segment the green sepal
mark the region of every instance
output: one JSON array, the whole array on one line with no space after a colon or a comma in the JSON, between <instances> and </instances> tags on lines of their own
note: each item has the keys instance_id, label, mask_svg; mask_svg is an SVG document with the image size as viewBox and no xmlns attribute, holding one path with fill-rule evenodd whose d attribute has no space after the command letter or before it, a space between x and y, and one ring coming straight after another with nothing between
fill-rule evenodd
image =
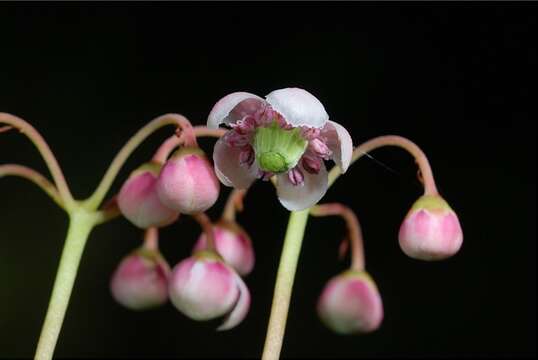
<instances>
[{"instance_id":1,"label":"green sepal","mask_svg":"<svg viewBox=\"0 0 538 360\"><path fill-rule=\"evenodd\" d=\"M449 205L441 196L437 195L424 195L419 198L412 206L410 210L411 212L423 209L430 211L441 211L445 210L452 211L451 207Z\"/></svg>"}]
</instances>

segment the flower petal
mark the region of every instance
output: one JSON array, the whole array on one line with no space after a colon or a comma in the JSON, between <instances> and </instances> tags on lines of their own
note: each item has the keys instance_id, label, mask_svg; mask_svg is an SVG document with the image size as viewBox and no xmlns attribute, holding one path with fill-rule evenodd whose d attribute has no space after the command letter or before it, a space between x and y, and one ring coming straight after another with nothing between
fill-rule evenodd
<instances>
[{"instance_id":1,"label":"flower petal","mask_svg":"<svg viewBox=\"0 0 538 360\"><path fill-rule=\"evenodd\" d=\"M246 92L234 92L224 97L217 102L212 109L208 117L207 124L208 128L217 128L221 123L231 124L240 119L247 114L253 113L264 100L257 95Z\"/></svg>"},{"instance_id":2,"label":"flower petal","mask_svg":"<svg viewBox=\"0 0 538 360\"><path fill-rule=\"evenodd\" d=\"M318 128L322 128L328 120L329 117L324 107L318 99L305 90L298 88L286 88L273 91L266 96L266 100L272 107L276 111L283 115L287 122L294 126L305 126Z\"/></svg>"},{"instance_id":3,"label":"flower petal","mask_svg":"<svg viewBox=\"0 0 538 360\"><path fill-rule=\"evenodd\" d=\"M239 296L234 308L225 318L224 322L216 329L219 331L228 330L233 328L239 324L246 316L249 310L251 300L250 293L247 287L243 281L240 276L234 273L234 277L239 290Z\"/></svg>"},{"instance_id":4,"label":"flower petal","mask_svg":"<svg viewBox=\"0 0 538 360\"><path fill-rule=\"evenodd\" d=\"M329 120L321 133L327 138L326 144L332 152L332 158L339 167L343 173L345 173L350 164L353 151L353 145L351 137L348 131L344 127L337 123Z\"/></svg>"},{"instance_id":5,"label":"flower petal","mask_svg":"<svg viewBox=\"0 0 538 360\"><path fill-rule=\"evenodd\" d=\"M215 173L219 179L224 185L241 189L247 189L257 177L258 169L255 163L250 167L241 165L239 159L241 149L227 145L223 138L220 138L216 143L214 149L213 157L215 168Z\"/></svg>"},{"instance_id":6,"label":"flower petal","mask_svg":"<svg viewBox=\"0 0 538 360\"><path fill-rule=\"evenodd\" d=\"M312 174L306 171L303 171L304 177L304 181L302 185L293 185L290 180L287 173L278 175L277 180L277 194L280 201L284 207L291 211L303 210L316 204L326 193L328 186L328 178L326 169L324 164L322 163L318 174Z\"/></svg>"}]
</instances>

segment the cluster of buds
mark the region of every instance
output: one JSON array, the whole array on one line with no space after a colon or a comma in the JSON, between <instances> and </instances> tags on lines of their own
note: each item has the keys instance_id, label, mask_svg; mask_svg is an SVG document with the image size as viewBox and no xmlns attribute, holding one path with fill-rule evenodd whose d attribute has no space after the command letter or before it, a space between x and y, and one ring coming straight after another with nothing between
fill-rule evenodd
<instances>
[{"instance_id":1,"label":"cluster of buds","mask_svg":"<svg viewBox=\"0 0 538 360\"><path fill-rule=\"evenodd\" d=\"M152 227L161 227L175 222L181 213L188 214L203 212L212 206L218 198L220 187L219 181L216 177L212 166L201 149L197 147L188 147L177 150L163 165L155 161L144 164L134 171L131 174L120 190L118 198L118 206L124 216L137 227L145 229Z\"/></svg>"},{"instance_id":2,"label":"cluster of buds","mask_svg":"<svg viewBox=\"0 0 538 360\"><path fill-rule=\"evenodd\" d=\"M117 201L121 213L134 225L146 230L145 244L123 259L114 273L110 284L113 297L119 303L132 310L145 310L164 304L169 299L180 312L194 320L209 320L227 315L224 322L218 329L223 330L231 329L240 323L247 314L250 304L250 292L241 277L251 272L254 265L254 253L250 236L234 221L222 219L213 225L203 213L215 203L219 195L220 184L213 167L191 134L187 133L183 143L168 159L162 159L161 149L167 148L165 143L150 162L144 164L131 173L118 194ZM200 221L204 229L193 249L192 255L180 262L171 269L158 249L158 228L169 225L177 220L181 213L190 215ZM191 131L190 123L186 130ZM174 145L182 144L179 140Z\"/></svg>"},{"instance_id":3,"label":"cluster of buds","mask_svg":"<svg viewBox=\"0 0 538 360\"><path fill-rule=\"evenodd\" d=\"M217 329L222 330L231 329L240 323L247 314L250 304L250 293L241 277L249 274L254 265L254 253L251 241L247 234L238 224L221 220L213 228L214 251L208 244L208 237L204 232L199 238L190 257L181 261L171 269L157 247L156 228L147 230L145 244L123 259L114 273L110 284L113 297L118 303L132 310L146 310L166 303L169 298L178 310L193 320L208 320L227 315L225 322Z\"/></svg>"}]
</instances>

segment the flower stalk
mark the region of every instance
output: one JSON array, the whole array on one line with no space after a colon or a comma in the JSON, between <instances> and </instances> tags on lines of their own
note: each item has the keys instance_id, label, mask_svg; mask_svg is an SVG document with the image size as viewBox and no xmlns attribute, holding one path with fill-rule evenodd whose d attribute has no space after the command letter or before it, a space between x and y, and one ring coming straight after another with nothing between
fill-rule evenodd
<instances>
[{"instance_id":1,"label":"flower stalk","mask_svg":"<svg viewBox=\"0 0 538 360\"><path fill-rule=\"evenodd\" d=\"M306 209L301 211L291 211L278 270L268 328L262 358L264 360L275 360L279 358L283 342L289 307L295 275L299 256L310 209Z\"/></svg>"},{"instance_id":2,"label":"flower stalk","mask_svg":"<svg viewBox=\"0 0 538 360\"><path fill-rule=\"evenodd\" d=\"M336 215L342 217L346 223L348 231L349 240L351 244L351 257L352 255L351 269L358 271L363 271L365 267L365 261L363 243L363 238L360 224L356 215L350 208L338 203L329 203L327 204L317 205L312 208L310 212L311 215L320 217L325 216Z\"/></svg>"},{"instance_id":3,"label":"flower stalk","mask_svg":"<svg viewBox=\"0 0 538 360\"><path fill-rule=\"evenodd\" d=\"M52 358L65 315L67 309L83 251L89 235L97 220L95 214L87 211L83 208L78 208L70 214L70 220L69 227L52 292L47 312L35 354L35 360L48 360Z\"/></svg>"},{"instance_id":4,"label":"flower stalk","mask_svg":"<svg viewBox=\"0 0 538 360\"><path fill-rule=\"evenodd\" d=\"M424 152L413 142L403 137L395 135L387 135L376 137L361 144L354 149L351 160L351 164L370 152L381 147L390 146L394 146L399 147L405 150L413 156L419 168L421 181L424 187L424 195L437 195L438 193L434 179L432 170L428 160ZM328 177L329 186L331 186L341 174L340 169L336 166L330 170Z\"/></svg>"}]
</instances>

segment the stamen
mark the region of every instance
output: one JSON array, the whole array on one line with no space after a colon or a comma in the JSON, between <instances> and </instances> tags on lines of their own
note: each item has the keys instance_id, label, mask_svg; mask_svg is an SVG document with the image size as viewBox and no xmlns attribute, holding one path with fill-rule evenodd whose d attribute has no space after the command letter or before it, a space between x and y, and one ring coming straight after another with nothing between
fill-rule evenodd
<instances>
[{"instance_id":1,"label":"stamen","mask_svg":"<svg viewBox=\"0 0 538 360\"><path fill-rule=\"evenodd\" d=\"M266 181L270 180L270 179L274 174L274 173L266 171L259 169L259 171L257 177L261 179L262 181Z\"/></svg>"},{"instance_id":2,"label":"stamen","mask_svg":"<svg viewBox=\"0 0 538 360\"><path fill-rule=\"evenodd\" d=\"M309 141L319 137L321 132L320 129L316 128L302 127L301 130L301 134L305 139L309 140Z\"/></svg>"},{"instance_id":3,"label":"stamen","mask_svg":"<svg viewBox=\"0 0 538 360\"><path fill-rule=\"evenodd\" d=\"M243 147L247 145L249 145L249 140L248 136L242 135L235 131L235 129L231 131L230 131L225 135L224 140L229 146L236 147Z\"/></svg>"},{"instance_id":4,"label":"stamen","mask_svg":"<svg viewBox=\"0 0 538 360\"><path fill-rule=\"evenodd\" d=\"M248 145L244 147L240 153L239 157L240 165L249 167L250 168L255 160L255 156L254 151L250 145Z\"/></svg>"},{"instance_id":5,"label":"stamen","mask_svg":"<svg viewBox=\"0 0 538 360\"><path fill-rule=\"evenodd\" d=\"M302 185L304 182L304 176L300 169L297 167L295 167L288 172L288 177L291 183L296 186L298 185Z\"/></svg>"},{"instance_id":6,"label":"stamen","mask_svg":"<svg viewBox=\"0 0 538 360\"><path fill-rule=\"evenodd\" d=\"M247 116L246 116L242 119L238 121L233 125L232 126L235 131L239 134L242 135L246 135L254 131L256 126L256 121L254 117L254 116L249 115Z\"/></svg>"},{"instance_id":7,"label":"stamen","mask_svg":"<svg viewBox=\"0 0 538 360\"><path fill-rule=\"evenodd\" d=\"M314 156L304 155L301 162L304 169L308 172L312 174L318 174L321 168L321 162L322 160L318 157Z\"/></svg>"},{"instance_id":8,"label":"stamen","mask_svg":"<svg viewBox=\"0 0 538 360\"><path fill-rule=\"evenodd\" d=\"M317 138L313 139L309 142L309 149L315 153L319 156L326 159L330 156L331 152L331 151L328 147L321 139Z\"/></svg>"}]
</instances>

